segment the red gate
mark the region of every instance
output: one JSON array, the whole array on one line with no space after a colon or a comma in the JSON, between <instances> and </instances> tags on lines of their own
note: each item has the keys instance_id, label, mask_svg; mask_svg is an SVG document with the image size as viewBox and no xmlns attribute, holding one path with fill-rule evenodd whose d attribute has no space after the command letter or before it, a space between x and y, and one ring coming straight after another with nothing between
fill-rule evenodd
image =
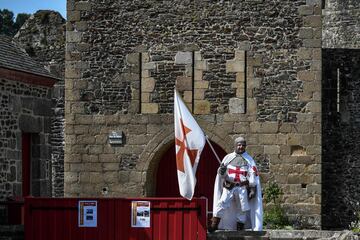
<instances>
[{"instance_id":1,"label":"red gate","mask_svg":"<svg viewBox=\"0 0 360 240\"><path fill-rule=\"evenodd\" d=\"M207 204L205 198L198 198L191 201L179 198L87 198L26 198L25 203L25 240L80 240L146 240L150 239L159 240L206 240L206 208ZM150 211L150 228L135 228L131 227L131 201L150 201L151 206ZM78 227L78 200L97 200L97 227Z\"/></svg>"}]
</instances>

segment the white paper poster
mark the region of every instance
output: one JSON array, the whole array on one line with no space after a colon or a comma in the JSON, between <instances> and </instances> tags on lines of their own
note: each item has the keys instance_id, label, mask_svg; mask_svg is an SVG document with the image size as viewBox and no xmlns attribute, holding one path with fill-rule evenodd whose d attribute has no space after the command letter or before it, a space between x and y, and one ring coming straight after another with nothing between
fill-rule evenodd
<instances>
[{"instance_id":1,"label":"white paper poster","mask_svg":"<svg viewBox=\"0 0 360 240\"><path fill-rule=\"evenodd\" d=\"M150 226L150 202L148 201L132 201L131 221L131 226L134 227L145 228L149 228Z\"/></svg>"},{"instance_id":2,"label":"white paper poster","mask_svg":"<svg viewBox=\"0 0 360 240\"><path fill-rule=\"evenodd\" d=\"M97 201L79 201L78 206L78 226L81 227L97 227Z\"/></svg>"}]
</instances>

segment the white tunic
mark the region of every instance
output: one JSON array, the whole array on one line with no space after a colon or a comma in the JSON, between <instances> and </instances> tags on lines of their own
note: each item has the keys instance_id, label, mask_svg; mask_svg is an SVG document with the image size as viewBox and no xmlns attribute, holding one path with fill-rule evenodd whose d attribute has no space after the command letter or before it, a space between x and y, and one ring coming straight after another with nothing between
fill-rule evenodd
<instances>
[{"instance_id":1,"label":"white tunic","mask_svg":"<svg viewBox=\"0 0 360 240\"><path fill-rule=\"evenodd\" d=\"M255 178L255 183L257 191L255 197L248 201L248 205L251 211L248 211L247 221L244 226L253 230L260 231L262 230L263 217L262 198L261 187L259 177L257 174L256 166L255 162L250 155L246 152L240 155L247 161L252 170L256 173ZM227 206L224 213L222 217L219 225L219 229L234 230L236 229L236 225L239 210L235 201L231 201L230 206ZM224 178L217 174L214 187L213 215L217 217L219 210L218 204L222 196L223 191L227 191L228 190L223 188ZM226 166L236 157L236 153L234 152L225 156L222 162Z\"/></svg>"}]
</instances>

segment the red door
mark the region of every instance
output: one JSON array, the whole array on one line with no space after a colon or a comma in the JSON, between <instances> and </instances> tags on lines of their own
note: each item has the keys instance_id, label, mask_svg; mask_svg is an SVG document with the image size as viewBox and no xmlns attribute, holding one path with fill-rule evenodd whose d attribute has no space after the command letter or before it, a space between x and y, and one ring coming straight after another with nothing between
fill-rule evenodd
<instances>
[{"instance_id":1,"label":"red door","mask_svg":"<svg viewBox=\"0 0 360 240\"><path fill-rule=\"evenodd\" d=\"M196 175L197 180L195 192L194 197L199 197L204 196L208 198L208 202L209 210L212 211L213 194L213 190L216 173L219 166L219 164L214 154L206 142L206 144L201 155L201 156ZM171 146L160 161L158 168L157 176L156 197L181 197L179 191L177 177L176 160L175 149L175 145ZM211 142L221 161L226 154L226 152L222 148L215 143Z\"/></svg>"}]
</instances>

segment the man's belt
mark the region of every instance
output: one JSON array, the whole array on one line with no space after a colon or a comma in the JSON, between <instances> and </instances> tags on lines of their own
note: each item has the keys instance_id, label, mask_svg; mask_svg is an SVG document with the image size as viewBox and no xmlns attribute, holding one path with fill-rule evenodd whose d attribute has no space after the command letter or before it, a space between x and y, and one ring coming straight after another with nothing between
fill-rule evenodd
<instances>
[{"instance_id":1,"label":"man's belt","mask_svg":"<svg viewBox=\"0 0 360 240\"><path fill-rule=\"evenodd\" d=\"M249 185L249 181L248 180L240 182L237 182L235 183L225 180L223 184L223 187L228 188L226 189L230 190L235 187L249 186L247 185Z\"/></svg>"}]
</instances>

